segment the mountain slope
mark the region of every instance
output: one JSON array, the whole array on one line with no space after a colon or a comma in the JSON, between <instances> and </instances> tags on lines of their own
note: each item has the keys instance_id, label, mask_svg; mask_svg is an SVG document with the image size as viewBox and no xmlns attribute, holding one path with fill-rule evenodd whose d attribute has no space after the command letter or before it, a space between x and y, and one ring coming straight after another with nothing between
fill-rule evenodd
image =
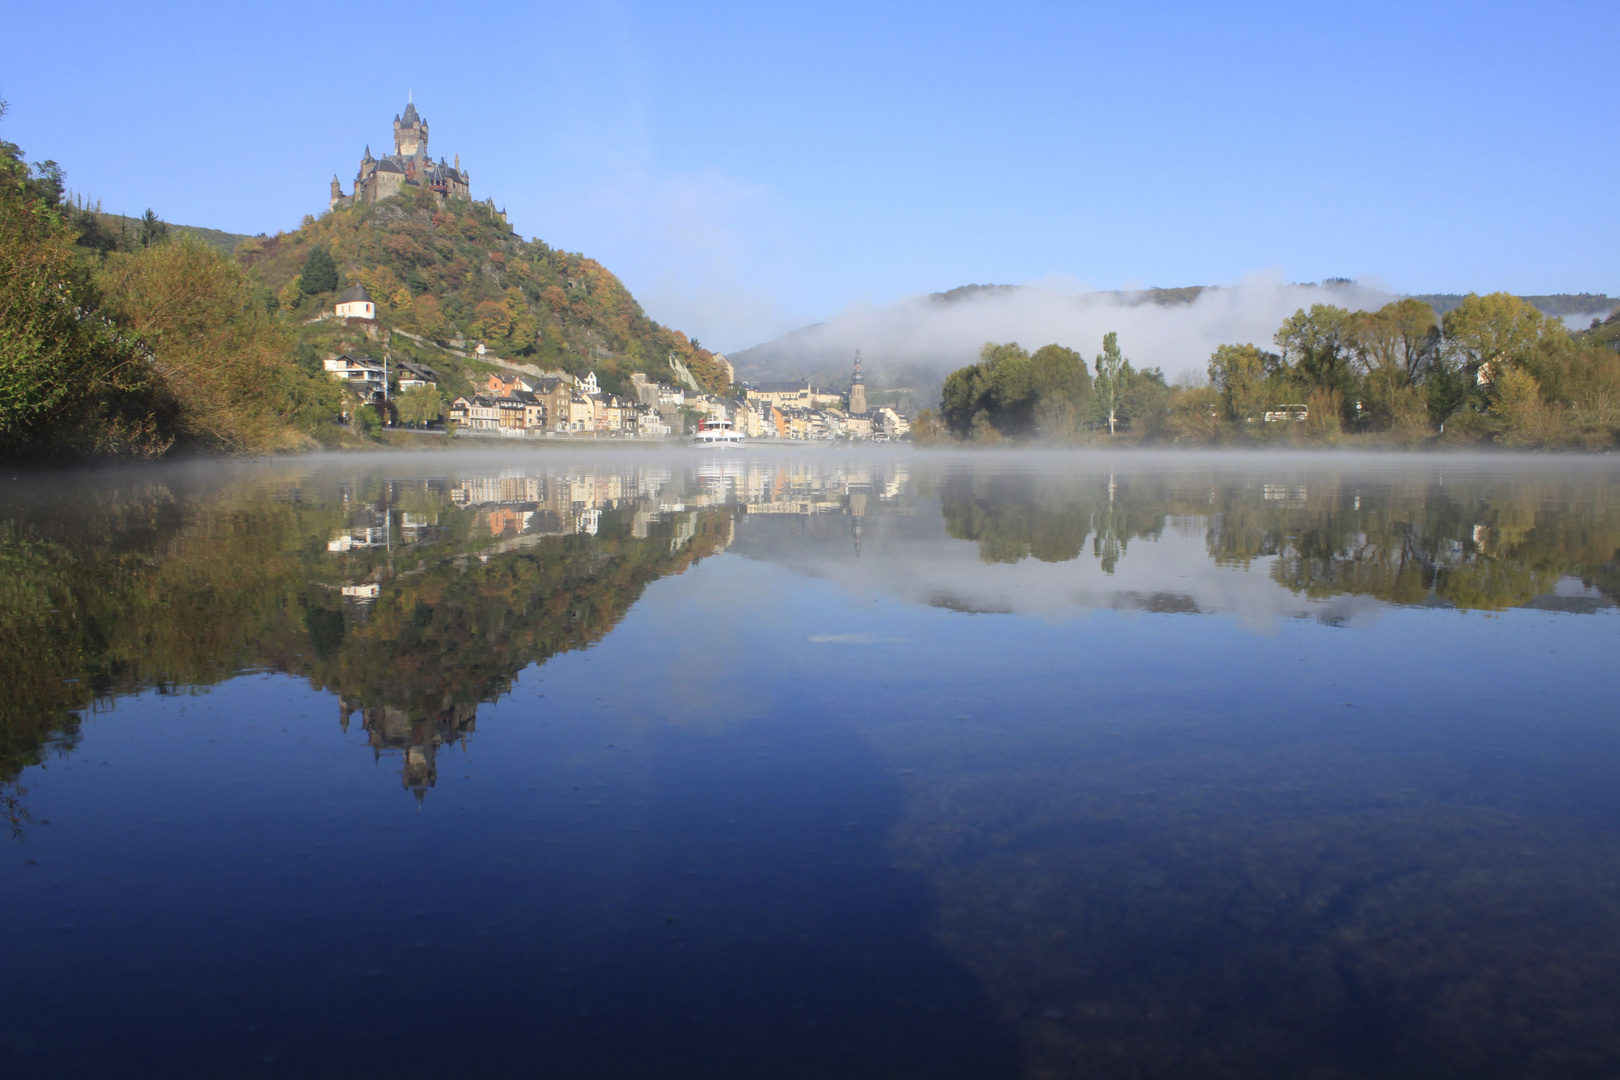
<instances>
[{"instance_id":1,"label":"mountain slope","mask_svg":"<svg viewBox=\"0 0 1620 1080\"><path fill-rule=\"evenodd\" d=\"M441 205L430 192L422 190L368 205L334 210L290 233L242 241L234 254L289 317L303 321L331 308L336 289L309 295L301 291L301 276L314 250L323 247L337 264L338 289L361 282L377 304L379 324L460 349L482 341L493 354L517 362L576 373L594 369L605 388L618 391L634 371L672 381L668 358L672 353L708 388L721 390L726 376L707 350L694 349L685 335L652 321L620 281L597 261L516 236L490 204L453 199Z\"/></svg>"}]
</instances>

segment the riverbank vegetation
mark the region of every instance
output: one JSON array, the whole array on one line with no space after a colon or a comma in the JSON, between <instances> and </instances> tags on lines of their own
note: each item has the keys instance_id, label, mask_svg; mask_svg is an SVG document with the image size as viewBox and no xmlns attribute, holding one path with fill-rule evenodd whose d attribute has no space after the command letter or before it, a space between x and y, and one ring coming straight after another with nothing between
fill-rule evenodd
<instances>
[{"instance_id":1,"label":"riverbank vegetation","mask_svg":"<svg viewBox=\"0 0 1620 1080\"><path fill-rule=\"evenodd\" d=\"M984 345L979 362L953 372L946 380L939 410L922 416L912 429L917 443L1097 442L1236 446L1282 444L1430 446L1495 444L1509 447L1607 449L1620 441L1620 311L1576 334L1516 296L1470 294L1442 317L1418 298L1406 298L1367 313L1322 304L1299 310L1278 328L1270 350L1251 343L1221 345L1208 359L1205 377L1169 384L1159 369L1135 369L1110 333L1089 370L1076 352L1053 344L1029 353L1015 343Z\"/></svg>"}]
</instances>

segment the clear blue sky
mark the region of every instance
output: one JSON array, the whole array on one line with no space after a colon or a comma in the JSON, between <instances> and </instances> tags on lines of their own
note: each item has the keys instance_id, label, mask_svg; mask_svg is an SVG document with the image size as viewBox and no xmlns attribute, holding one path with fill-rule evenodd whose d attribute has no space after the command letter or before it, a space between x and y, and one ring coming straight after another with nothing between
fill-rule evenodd
<instances>
[{"instance_id":1,"label":"clear blue sky","mask_svg":"<svg viewBox=\"0 0 1620 1080\"><path fill-rule=\"evenodd\" d=\"M973 282L1069 281L1102 287L1230 282L1259 271L1301 281L1336 275L1372 278L1400 291L1620 292L1619 115L1620 4L765 4L675 3L111 4L87 0L64 8L5 0L0 12L0 94L12 104L0 135L66 167L69 184L114 209L243 232L278 231L324 208L331 174L350 182L362 147L391 148L390 122L410 91L431 125L434 153L461 154L477 197L493 195L521 233L597 257L624 279L654 316L729 350L844 307Z\"/></svg>"}]
</instances>

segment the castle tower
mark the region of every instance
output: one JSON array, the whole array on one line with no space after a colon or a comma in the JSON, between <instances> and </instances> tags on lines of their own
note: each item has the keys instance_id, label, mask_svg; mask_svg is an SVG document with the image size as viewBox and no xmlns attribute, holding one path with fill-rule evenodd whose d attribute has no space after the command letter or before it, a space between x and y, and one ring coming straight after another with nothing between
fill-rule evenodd
<instances>
[{"instance_id":1,"label":"castle tower","mask_svg":"<svg viewBox=\"0 0 1620 1080\"><path fill-rule=\"evenodd\" d=\"M849 411L851 415L862 416L867 413L867 407L866 394L860 353L857 348L854 360L854 369L849 397Z\"/></svg>"},{"instance_id":2,"label":"castle tower","mask_svg":"<svg viewBox=\"0 0 1620 1080\"><path fill-rule=\"evenodd\" d=\"M419 116L413 102L409 102L402 116L396 116L394 123L395 153L402 157L426 159L428 151L429 131L427 123Z\"/></svg>"}]
</instances>

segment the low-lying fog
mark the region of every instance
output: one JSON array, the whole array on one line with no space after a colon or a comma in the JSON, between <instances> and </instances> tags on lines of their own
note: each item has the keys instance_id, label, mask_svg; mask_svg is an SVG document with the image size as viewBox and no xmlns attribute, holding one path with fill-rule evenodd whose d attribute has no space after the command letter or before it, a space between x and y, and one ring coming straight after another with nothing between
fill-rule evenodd
<instances>
[{"instance_id":1,"label":"low-lying fog","mask_svg":"<svg viewBox=\"0 0 1620 1080\"><path fill-rule=\"evenodd\" d=\"M733 355L741 376L765 380L826 372L828 378L846 374L854 351L860 348L866 369L880 386L913 385L925 398L933 394L950 371L974 361L983 343L1016 341L1031 350L1052 342L1074 349L1089 359L1100 351L1103 334L1117 331L1122 349L1136 367L1159 367L1172 382L1184 376L1203 377L1211 352L1220 344L1253 343L1270 348L1280 323L1297 310L1322 302L1354 310L1374 310L1400 297L1382 288L1358 283L1293 284L1257 276L1230 287L1207 288L1190 301L1154 302L1146 292L1085 292L1059 283L962 291L950 296L917 296L889 305L855 305L822 322ZM1584 329L1599 312L1563 317L1570 329Z\"/></svg>"}]
</instances>

